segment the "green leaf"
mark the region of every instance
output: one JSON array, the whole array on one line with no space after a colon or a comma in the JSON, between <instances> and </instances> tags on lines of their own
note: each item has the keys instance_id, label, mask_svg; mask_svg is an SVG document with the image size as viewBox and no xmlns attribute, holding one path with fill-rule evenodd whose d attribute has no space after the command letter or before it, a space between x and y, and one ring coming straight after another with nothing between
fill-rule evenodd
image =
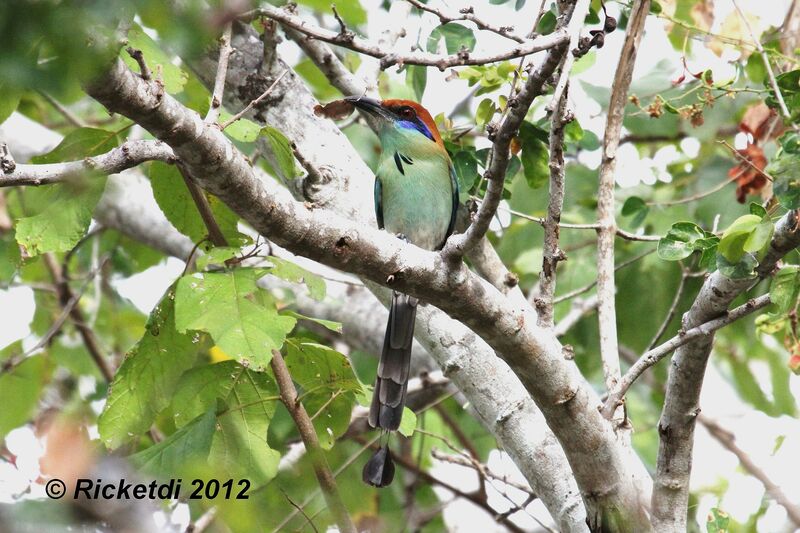
<instances>
[{"instance_id":1,"label":"green leaf","mask_svg":"<svg viewBox=\"0 0 800 533\"><path fill-rule=\"evenodd\" d=\"M716 508L712 508L708 516L706 527L708 533L727 533L728 531L730 518L728 514L720 509Z\"/></svg>"},{"instance_id":2,"label":"green leaf","mask_svg":"<svg viewBox=\"0 0 800 533\"><path fill-rule=\"evenodd\" d=\"M644 221L649 211L649 208L645 202L640 198L636 196L631 196L624 202L621 212L624 217L633 217L631 223L633 227L639 227Z\"/></svg>"},{"instance_id":3,"label":"green leaf","mask_svg":"<svg viewBox=\"0 0 800 533\"><path fill-rule=\"evenodd\" d=\"M174 64L169 56L161 50L160 46L147 35L138 24L134 23L129 29L127 33L128 46L142 51L144 59L153 76L157 79L161 79L167 92L173 94L181 92L188 81L188 74ZM123 48L121 54L123 61L132 69L138 73L139 67L136 62Z\"/></svg>"},{"instance_id":4,"label":"green leaf","mask_svg":"<svg viewBox=\"0 0 800 533\"><path fill-rule=\"evenodd\" d=\"M475 121L478 126L483 126L490 122L497 109L492 99L486 98L480 102L476 111Z\"/></svg>"},{"instance_id":5,"label":"green leaf","mask_svg":"<svg viewBox=\"0 0 800 533\"><path fill-rule=\"evenodd\" d=\"M107 177L95 176L74 182L57 184L36 188L30 188L25 191L25 199L28 210L37 213L17 220L15 228L17 242L32 256L47 252L63 252L72 249L86 233L91 221L93 211L103 192Z\"/></svg>"},{"instance_id":6,"label":"green leaf","mask_svg":"<svg viewBox=\"0 0 800 533\"><path fill-rule=\"evenodd\" d=\"M326 346L297 339L289 339L286 344L287 350L286 363L294 381L300 385L302 389L300 396L303 404L311 417L322 447L328 450L332 447L336 439L343 435L349 426L352 409L356 401L355 395L362 392L362 387L355 375L348 359L342 354Z\"/></svg>"},{"instance_id":7,"label":"green leaf","mask_svg":"<svg viewBox=\"0 0 800 533\"><path fill-rule=\"evenodd\" d=\"M287 281L294 283L304 283L308 289L310 297L318 301L324 299L326 292L326 285L324 279L297 265L290 261L273 256L268 257L269 274L273 275Z\"/></svg>"},{"instance_id":8,"label":"green leaf","mask_svg":"<svg viewBox=\"0 0 800 533\"><path fill-rule=\"evenodd\" d=\"M738 263L745 252L750 250L745 250L744 246L751 234L761 222L761 217L754 215L743 215L734 221L731 225L723 234L718 247L719 253L724 256L729 263Z\"/></svg>"},{"instance_id":9,"label":"green leaf","mask_svg":"<svg viewBox=\"0 0 800 533\"><path fill-rule=\"evenodd\" d=\"M663 260L672 261L678 261L690 256L696 249L704 249L707 245L703 241L706 237L706 233L698 226L691 222L675 222L665 237L659 240L657 251L658 256Z\"/></svg>"},{"instance_id":10,"label":"green leaf","mask_svg":"<svg viewBox=\"0 0 800 533\"><path fill-rule=\"evenodd\" d=\"M172 403L172 409L176 426L183 427L197 416L211 409L217 409L216 422L218 429L214 435L208 460L215 470L229 477L239 477L251 479L255 484L264 484L276 475L280 454L269 447L266 440L269 425L275 413L279 399L277 386L269 374L250 370L234 361L224 361L219 363L199 366L185 373L177 387Z\"/></svg>"},{"instance_id":11,"label":"green leaf","mask_svg":"<svg viewBox=\"0 0 800 533\"><path fill-rule=\"evenodd\" d=\"M282 173L282 177L289 180L297 177L300 173L297 168L291 144L284 134L278 130L270 126L265 126L261 131L261 135L266 138L279 167L279 171Z\"/></svg>"},{"instance_id":12,"label":"green leaf","mask_svg":"<svg viewBox=\"0 0 800 533\"><path fill-rule=\"evenodd\" d=\"M240 118L225 128L224 132L232 138L241 142L248 143L254 142L260 135L262 127L254 122L245 118ZM219 123L223 124L234 116L223 110L220 112Z\"/></svg>"},{"instance_id":13,"label":"green leaf","mask_svg":"<svg viewBox=\"0 0 800 533\"><path fill-rule=\"evenodd\" d=\"M717 267L721 274L732 279L747 279L755 277L754 269L759 264L755 257L749 253L743 253L737 262L732 262L719 252L717 255Z\"/></svg>"},{"instance_id":14,"label":"green leaf","mask_svg":"<svg viewBox=\"0 0 800 533\"><path fill-rule=\"evenodd\" d=\"M772 303L772 312L779 314L784 314L794 308L800 291L800 267L793 265L782 267L772 279L770 290L770 299Z\"/></svg>"},{"instance_id":15,"label":"green leaf","mask_svg":"<svg viewBox=\"0 0 800 533\"><path fill-rule=\"evenodd\" d=\"M162 441L128 457L132 464L143 471L160 477L164 479L174 479L182 477L192 470L193 465L201 465L207 461L215 433L216 419L213 407L205 413L195 418Z\"/></svg>"},{"instance_id":16,"label":"green leaf","mask_svg":"<svg viewBox=\"0 0 800 533\"><path fill-rule=\"evenodd\" d=\"M749 79L758 84L762 84L766 79L767 73L764 61L761 54L751 54L746 63L745 67L745 71Z\"/></svg>"},{"instance_id":17,"label":"green leaf","mask_svg":"<svg viewBox=\"0 0 800 533\"><path fill-rule=\"evenodd\" d=\"M11 84L8 80L0 81L0 124L2 124L17 108L24 92L23 88Z\"/></svg>"},{"instance_id":18,"label":"green leaf","mask_svg":"<svg viewBox=\"0 0 800 533\"><path fill-rule=\"evenodd\" d=\"M427 79L427 70L425 66L417 65L410 65L406 67L406 83L412 86L417 100L421 101L426 87Z\"/></svg>"},{"instance_id":19,"label":"green leaf","mask_svg":"<svg viewBox=\"0 0 800 533\"><path fill-rule=\"evenodd\" d=\"M790 210L800 208L800 157L793 154L784 154L768 166L767 170L775 179L773 186L773 191L781 206Z\"/></svg>"},{"instance_id":20,"label":"green leaf","mask_svg":"<svg viewBox=\"0 0 800 533\"><path fill-rule=\"evenodd\" d=\"M9 282L15 274L20 264L21 259L19 247L14 235L14 231L12 230L0 236L0 282Z\"/></svg>"},{"instance_id":21,"label":"green leaf","mask_svg":"<svg viewBox=\"0 0 800 533\"><path fill-rule=\"evenodd\" d=\"M153 162L150 167L149 174L154 197L165 216L175 228L196 243L205 239L208 234L207 228L200 215L187 186L178 170L175 166L159 162ZM238 231L238 216L216 197L206 194L211 211L222 233L230 241L237 241L242 239Z\"/></svg>"},{"instance_id":22,"label":"green leaf","mask_svg":"<svg viewBox=\"0 0 800 533\"><path fill-rule=\"evenodd\" d=\"M294 318L297 320L304 320L316 323L336 333L342 333L342 324L338 322L316 318L306 316L291 310L285 310L280 313Z\"/></svg>"},{"instance_id":23,"label":"green leaf","mask_svg":"<svg viewBox=\"0 0 800 533\"><path fill-rule=\"evenodd\" d=\"M771 221L767 219L758 224L755 228L749 235L743 245L744 251L754 253L758 257L768 249L774 230L774 225Z\"/></svg>"},{"instance_id":24,"label":"green leaf","mask_svg":"<svg viewBox=\"0 0 800 533\"><path fill-rule=\"evenodd\" d=\"M793 131L789 131L780 137L779 142L784 152L788 154L800 154L800 134Z\"/></svg>"},{"instance_id":25,"label":"green leaf","mask_svg":"<svg viewBox=\"0 0 800 533\"><path fill-rule=\"evenodd\" d=\"M149 430L159 413L169 405L171 396L180 377L196 360L199 348L197 335L180 334L175 327L174 288L170 288L151 314L143 337L126 357L115 375L105 407L98 420L98 428L101 438L108 448L114 449Z\"/></svg>"},{"instance_id":26,"label":"green leaf","mask_svg":"<svg viewBox=\"0 0 800 533\"><path fill-rule=\"evenodd\" d=\"M476 39L472 30L460 24L454 23L447 23L434 29L429 36L426 47L428 52L435 53L438 48L439 41L444 37L446 50L450 54L454 54L460 51L463 47L469 52L473 51L476 43Z\"/></svg>"},{"instance_id":27,"label":"green leaf","mask_svg":"<svg viewBox=\"0 0 800 533\"><path fill-rule=\"evenodd\" d=\"M359 0L337 0L335 4L338 12L344 21L348 24L358 26L367 22L367 13ZM332 2L329 0L301 0L297 3L311 7L317 11L327 15L331 15L331 6Z\"/></svg>"},{"instance_id":28,"label":"green leaf","mask_svg":"<svg viewBox=\"0 0 800 533\"><path fill-rule=\"evenodd\" d=\"M549 153L547 145L541 140L539 128L526 121L524 121L520 129L519 135L522 145L520 157L526 181L529 187L536 189L542 187L548 182L550 174L549 167Z\"/></svg>"},{"instance_id":29,"label":"green leaf","mask_svg":"<svg viewBox=\"0 0 800 533\"><path fill-rule=\"evenodd\" d=\"M407 407L404 407L403 413L400 425L398 429L401 434L406 437L411 437L416 429L417 421L417 417L415 413Z\"/></svg>"},{"instance_id":30,"label":"green leaf","mask_svg":"<svg viewBox=\"0 0 800 533\"><path fill-rule=\"evenodd\" d=\"M273 304L268 305L250 297L259 290L256 283L262 271L240 268L229 272L219 273L197 273L181 278L178 282L175 299L175 321L178 331L198 330L208 332L220 348L231 357L265 369L272 357L272 350L280 349L287 334L293 329L295 322L293 318L279 315Z\"/></svg>"},{"instance_id":31,"label":"green leaf","mask_svg":"<svg viewBox=\"0 0 800 533\"><path fill-rule=\"evenodd\" d=\"M547 11L541 18L538 25L536 30L539 34L543 35L548 34L553 32L555 28L557 20L555 14L551 11Z\"/></svg>"},{"instance_id":32,"label":"green leaf","mask_svg":"<svg viewBox=\"0 0 800 533\"><path fill-rule=\"evenodd\" d=\"M475 154L474 150L465 149L458 152L452 158L454 167L458 181L460 194L464 195L468 195L480 177L478 173L478 160Z\"/></svg>"},{"instance_id":33,"label":"green leaf","mask_svg":"<svg viewBox=\"0 0 800 533\"><path fill-rule=\"evenodd\" d=\"M763 217L767 216L767 211L762 205L755 202L751 202L749 209L750 214L763 218Z\"/></svg>"},{"instance_id":34,"label":"green leaf","mask_svg":"<svg viewBox=\"0 0 800 533\"><path fill-rule=\"evenodd\" d=\"M48 153L31 158L31 162L35 164L47 164L79 160L84 158L99 155L107 152L119 145L120 139L115 132L94 128L78 128L68 133L56 147Z\"/></svg>"},{"instance_id":35,"label":"green leaf","mask_svg":"<svg viewBox=\"0 0 800 533\"><path fill-rule=\"evenodd\" d=\"M45 357L41 355L35 355L25 359L10 370L0 373L0 403L3 407L0 411L0 442L12 430L25 424L34 414L43 388L49 377L49 369Z\"/></svg>"}]
</instances>

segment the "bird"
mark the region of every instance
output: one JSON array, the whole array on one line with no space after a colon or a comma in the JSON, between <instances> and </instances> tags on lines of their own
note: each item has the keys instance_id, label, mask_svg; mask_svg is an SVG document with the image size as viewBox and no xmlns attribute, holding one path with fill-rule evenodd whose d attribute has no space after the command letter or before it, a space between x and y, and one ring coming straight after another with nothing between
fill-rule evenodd
<instances>
[{"instance_id":1,"label":"bird","mask_svg":"<svg viewBox=\"0 0 800 533\"><path fill-rule=\"evenodd\" d=\"M378 227L416 246L431 251L440 250L454 230L459 198L458 182L453 165L431 114L417 102L401 99L388 99L380 101L362 96L343 98L363 114L373 118L381 146L374 187L374 203ZM402 418L409 376L411 351L418 299L394 290L368 418L369 425L387 433L398 429ZM377 487L389 486L393 478L394 467L387 444L379 448L365 466L362 475L364 482Z\"/></svg>"}]
</instances>

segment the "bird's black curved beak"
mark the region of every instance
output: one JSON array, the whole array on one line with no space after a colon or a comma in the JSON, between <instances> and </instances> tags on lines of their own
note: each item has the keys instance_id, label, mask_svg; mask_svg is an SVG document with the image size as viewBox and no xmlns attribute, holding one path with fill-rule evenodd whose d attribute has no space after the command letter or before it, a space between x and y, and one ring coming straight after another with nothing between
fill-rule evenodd
<instances>
[{"instance_id":1,"label":"bird's black curved beak","mask_svg":"<svg viewBox=\"0 0 800 533\"><path fill-rule=\"evenodd\" d=\"M393 120L394 116L382 106L380 101L370 98L362 96L347 96L343 100L350 103L362 112L369 115L382 118L388 120Z\"/></svg>"}]
</instances>

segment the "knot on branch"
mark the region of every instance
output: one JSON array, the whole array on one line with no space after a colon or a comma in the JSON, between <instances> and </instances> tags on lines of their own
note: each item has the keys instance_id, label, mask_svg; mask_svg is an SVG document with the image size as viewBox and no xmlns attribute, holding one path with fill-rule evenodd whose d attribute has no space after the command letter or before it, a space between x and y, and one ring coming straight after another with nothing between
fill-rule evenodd
<instances>
[{"instance_id":1,"label":"knot on branch","mask_svg":"<svg viewBox=\"0 0 800 533\"><path fill-rule=\"evenodd\" d=\"M6 143L2 143L0 146L0 167L4 174L9 174L13 172L16 168L16 164L14 159L10 152Z\"/></svg>"}]
</instances>

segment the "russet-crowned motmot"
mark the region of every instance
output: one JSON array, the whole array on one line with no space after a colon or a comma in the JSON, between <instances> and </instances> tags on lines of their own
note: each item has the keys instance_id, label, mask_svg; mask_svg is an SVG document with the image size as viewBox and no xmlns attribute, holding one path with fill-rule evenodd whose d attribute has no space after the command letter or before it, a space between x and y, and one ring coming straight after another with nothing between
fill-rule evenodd
<instances>
[{"instance_id":1,"label":"russet-crowned motmot","mask_svg":"<svg viewBox=\"0 0 800 533\"><path fill-rule=\"evenodd\" d=\"M453 166L434 121L428 111L416 102L396 99L379 101L363 97L344 98L363 113L374 117L378 124L378 133L382 148L375 181L374 200L378 226L423 249L440 250L454 228L458 203L458 186ZM393 291L389 317L369 414L369 425L385 431L397 431L402 417L408 380L417 302L416 298ZM364 481L374 486L385 486L392 482L394 468L387 446L383 446L366 465L363 472Z\"/></svg>"}]
</instances>

